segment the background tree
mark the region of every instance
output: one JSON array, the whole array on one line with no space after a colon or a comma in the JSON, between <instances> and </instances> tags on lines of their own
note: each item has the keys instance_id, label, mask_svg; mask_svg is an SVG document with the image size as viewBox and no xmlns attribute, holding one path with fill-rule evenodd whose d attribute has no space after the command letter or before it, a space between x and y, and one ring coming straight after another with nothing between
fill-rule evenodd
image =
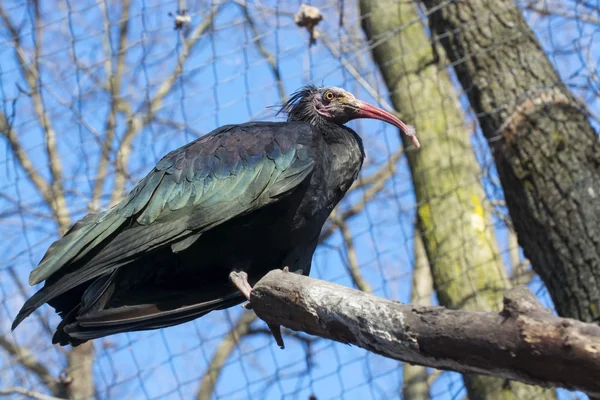
<instances>
[{"instance_id":1,"label":"background tree","mask_svg":"<svg viewBox=\"0 0 600 400\"><path fill-rule=\"evenodd\" d=\"M490 144L506 199L507 206L521 245L535 270L545 282L560 315L587 321L600 319L600 245L598 229L600 222L596 198L600 185L600 146L597 135L591 125L586 106L577 100L564 85L515 3L511 0L498 1L469 0L451 4L431 13L429 17L430 25L452 62L460 61L454 68L476 114L483 132ZM434 0L424 0L429 9L433 10L442 3ZM464 23L465 19L472 22L467 27Z\"/></svg>"},{"instance_id":2,"label":"background tree","mask_svg":"<svg viewBox=\"0 0 600 400\"><path fill-rule=\"evenodd\" d=\"M426 282L424 263L432 268L436 296L425 295L424 300L472 309L494 308L510 277L528 283L550 307L544 286L528 272L528 263L510 238L511 226L489 152L474 124L475 118L448 65L459 66L464 59L435 59L434 42L426 30L428 15L406 2L396 2L391 9L396 15L400 5L410 7L412 17L384 34L364 39L359 2L312 1L323 18L312 32L317 41L309 47L309 33L294 21L299 2L193 1L98 2L91 4L60 0L49 2L8 0L0 4L0 99L0 130L3 144L0 148L0 303L0 394L13 394L15 398L50 395L61 398L168 398L336 398L455 398L469 395L459 374L405 366L355 348L284 330L286 351L277 349L263 323L238 308L212 313L200 320L163 330L113 336L76 349L50 347L50 335L58 319L47 306L12 334L9 325L31 288L26 286L27 276L51 242L88 211L105 208L119 199L163 154L221 125L276 117L273 107L305 82L342 86L362 98L392 109L387 98L418 128L426 153L404 152L398 133L380 123L355 121L351 126L363 136L368 156L365 169L346 200L337 209L322 234L312 276L405 302L416 300ZM574 1L569 15L541 14L532 2L520 6L565 83L596 113L594 63L599 50L592 40L594 19L585 19L582 6ZM396 67L401 82L390 82L371 57L387 43L415 48L385 62ZM420 224L415 241L414 221L430 208L430 226ZM529 387L523 397L539 398L537 389ZM436 95L431 100L418 91L430 87ZM427 260L423 260L418 238L424 239ZM559 37L547 36L554 27L561 27ZM485 394L495 392L483 378ZM459 28L470 27L474 22L466 19ZM407 40L418 33L417 42Z\"/></svg>"},{"instance_id":3,"label":"background tree","mask_svg":"<svg viewBox=\"0 0 600 400\"><path fill-rule=\"evenodd\" d=\"M418 20L418 4L397 2L393 0L373 2L361 0L359 4L363 19L362 24L368 39L374 43L372 47L373 56L387 85L392 103L405 119L413 122L427 144L422 150L407 153L418 205L417 211L419 228L428 257L435 287L440 304L448 308L472 310L500 310L502 306L502 295L511 285L497 245L490 212L480 180L481 170L470 143L470 133L455 90L447 72L443 70L441 51L430 45L425 30ZM470 398L553 398L552 393L544 394L543 390L522 384L504 382L500 379L478 376L464 376ZM383 36L387 39L378 43L375 39Z\"/></svg>"}]
</instances>

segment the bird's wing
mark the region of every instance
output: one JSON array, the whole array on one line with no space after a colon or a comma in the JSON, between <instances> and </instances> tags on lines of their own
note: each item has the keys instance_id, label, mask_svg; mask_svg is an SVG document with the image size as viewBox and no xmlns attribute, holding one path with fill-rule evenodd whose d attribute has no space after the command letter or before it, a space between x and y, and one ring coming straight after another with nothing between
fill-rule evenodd
<instances>
[{"instance_id":1,"label":"bird's wing","mask_svg":"<svg viewBox=\"0 0 600 400\"><path fill-rule=\"evenodd\" d=\"M171 246L175 252L187 246L201 233L232 218L248 213L277 201L295 188L309 176L313 168L312 128L306 123L269 123L263 122L225 126L185 146L166 155L146 177L140 181L124 200L106 212L87 216L73 226L67 234L51 246L38 266L29 276L32 285L51 278L53 285L48 285L25 304L22 311L28 315L46 301L82 283L112 270L135 259L140 255L164 246Z\"/></svg>"}]
</instances>

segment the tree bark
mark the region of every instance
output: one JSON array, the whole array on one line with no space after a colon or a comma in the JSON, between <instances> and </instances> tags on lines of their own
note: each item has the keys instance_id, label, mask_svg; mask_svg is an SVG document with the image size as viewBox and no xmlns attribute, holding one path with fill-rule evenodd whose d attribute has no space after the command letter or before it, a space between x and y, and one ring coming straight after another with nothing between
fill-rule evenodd
<instances>
[{"instance_id":1,"label":"tree bark","mask_svg":"<svg viewBox=\"0 0 600 400\"><path fill-rule=\"evenodd\" d=\"M597 206L600 193L600 148L597 137L584 111L565 87L513 0L464 0L451 2L434 11L434 7L442 4L442 0L424 0L427 7L433 11L429 18L431 29L439 38L477 115L484 134L489 141L512 220L525 254L547 286L559 315L586 321L597 321L600 317L600 214Z\"/></svg>"},{"instance_id":2,"label":"tree bark","mask_svg":"<svg viewBox=\"0 0 600 400\"><path fill-rule=\"evenodd\" d=\"M428 306L432 305L431 298L433 291L433 279L427 257L422 238L418 230L415 230L414 239L414 257L412 287L410 303L414 305L424 306ZM403 366L403 377L402 398L405 400L429 400L430 396L428 381L427 367L406 363Z\"/></svg>"},{"instance_id":3,"label":"tree bark","mask_svg":"<svg viewBox=\"0 0 600 400\"><path fill-rule=\"evenodd\" d=\"M88 342L74 348L67 354L68 364L68 378L69 382L68 389L69 399L78 400L94 399L93 365L94 359L94 350L92 342Z\"/></svg>"},{"instance_id":4,"label":"tree bark","mask_svg":"<svg viewBox=\"0 0 600 400\"><path fill-rule=\"evenodd\" d=\"M462 372L491 375L543 386L557 386L585 391L593 396L600 393L600 326L558 317L542 307L533 294L523 287L512 289L504 297L504 308L501 313L448 310L441 307L427 307L406 305L335 284L284 271L277 270L270 272L253 287L250 300L256 314L268 324L283 325L290 329L357 346L387 357L412 363Z\"/></svg>"},{"instance_id":5,"label":"tree bark","mask_svg":"<svg viewBox=\"0 0 600 400\"><path fill-rule=\"evenodd\" d=\"M370 1L360 0L359 4L363 22L363 28L369 40L374 43L372 53L388 88L393 106L416 128L423 145L418 151L407 151L418 205L419 228L423 238L440 304L448 308L470 310L499 310L502 304L502 294L511 287L506 270L501 258L483 188L480 183L481 171L470 142L470 131L466 126L458 95L448 75L439 65L439 61L424 28L420 23L416 3L393 0ZM554 393L533 387L482 376L464 377L470 399L555 398ZM411 149L410 141L403 137L406 149Z\"/></svg>"}]
</instances>

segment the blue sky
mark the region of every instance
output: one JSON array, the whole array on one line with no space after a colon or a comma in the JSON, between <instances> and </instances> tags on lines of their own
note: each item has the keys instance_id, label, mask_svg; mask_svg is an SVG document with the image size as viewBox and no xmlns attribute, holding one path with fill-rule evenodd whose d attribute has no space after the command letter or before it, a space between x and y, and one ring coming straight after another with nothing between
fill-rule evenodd
<instances>
[{"instance_id":1,"label":"blue sky","mask_svg":"<svg viewBox=\"0 0 600 400\"><path fill-rule=\"evenodd\" d=\"M163 123L152 123L133 140L130 186L142 177L163 154L221 125L256 119L276 119L273 107L281 102L269 65L253 43L253 34L245 25L240 7L234 3L225 5L214 22L214 31L201 41L185 65L183 73L159 110L160 119L170 119L191 129L178 129ZM103 132L109 97L95 86L94 79L104 80L103 27L99 8L94 1L67 1L55 7L45 2L42 77L45 103L56 130L73 220L85 215L99 153L94 132ZM339 398L398 398L402 381L401 364L352 347L322 340L312 344L310 366L301 342L287 337L285 351L281 351L267 335L255 335L245 338L230 357L215 391L216 397L232 399L250 397L306 399L312 392L320 399ZM212 313L202 319L164 330L120 335L96 342L95 378L100 398L188 398L196 393L201 376L221 339L243 310L238 307L226 311ZM396 175L362 214L350 222L363 275L378 295L403 301L409 301L413 258L412 241L415 202L405 158L400 160ZM366 101L375 102L341 66L341 62L320 44L309 49L306 31L295 26L288 12L296 12L299 2L268 2L263 4L279 14L260 13L251 5L263 45L276 57L287 95L305 83L322 83L344 87ZM161 82L174 68L183 43L167 12L177 10L177 2L147 0L134 4L130 13L129 47L121 96L138 106L154 95ZM0 332L8 335L10 322L23 300L9 275L9 267L24 281L51 242L56 239L56 226L42 216L27 212L0 219L1 236L0 295L3 304ZM586 76L581 67L594 65L600 54L595 27L559 18L538 20L532 24L562 76L575 84ZM3 31L0 37L0 93L5 115L14 116L13 125L33 162L48 176L42 131L33 114L30 101L18 89L24 86L8 36ZM355 19L354 3L346 4L347 29L338 30L338 8L315 2L326 16L319 26L337 46L344 43L345 56L385 98L386 90L363 42L358 49L346 41ZM0 192L38 212L48 213L6 146L0 146ZM365 177L383 163L399 146L397 131L379 122L363 120L349 124L363 136L371 165L362 173ZM340 237L336 233L315 255L312 276L352 287L346 271ZM29 346L58 373L64 366L64 359L43 332L38 318L31 318L12 336L18 343ZM463 398L465 394L459 374L444 373L431 390L435 399ZM31 48L31 13L18 2L6 1L4 7L21 26L23 44ZM0 386L18 383L35 389L37 382L16 368L0 379ZM119 16L113 2L107 2L111 22L111 47L115 50ZM192 15L192 27L200 23L208 8L191 1L187 3ZM487 164L491 157L479 132L473 140L480 161ZM531 285L547 305L552 306L539 280ZM0 200L0 212L8 212L15 207L5 198ZM506 232L498 226L500 248L506 250ZM40 314L49 315L52 327L58 319L47 305ZM127 126L121 118L117 125L117 142ZM72 54L88 67L89 74L73 62ZM489 182L484 182L489 194L499 195ZM356 193L346 201L356 202L363 193ZM590 107L597 111L597 100L589 99ZM8 358L0 358L0 370L7 364ZM104 190L108 194L112 186L110 178ZM264 328L260 320L254 326Z\"/></svg>"}]
</instances>

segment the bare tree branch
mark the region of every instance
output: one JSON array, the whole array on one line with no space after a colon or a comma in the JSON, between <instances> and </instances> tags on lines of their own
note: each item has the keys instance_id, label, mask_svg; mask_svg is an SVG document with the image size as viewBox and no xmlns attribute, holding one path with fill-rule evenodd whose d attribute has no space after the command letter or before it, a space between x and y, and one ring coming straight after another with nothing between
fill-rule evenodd
<instances>
[{"instance_id":1,"label":"bare tree branch","mask_svg":"<svg viewBox=\"0 0 600 400\"><path fill-rule=\"evenodd\" d=\"M9 354L14 358L14 360L37 377L48 389L55 397L66 397L67 391L66 385L58 379L53 376L44 364L41 363L33 353L26 348L17 345L4 336L0 335L0 346Z\"/></svg>"},{"instance_id":2,"label":"bare tree branch","mask_svg":"<svg viewBox=\"0 0 600 400\"><path fill-rule=\"evenodd\" d=\"M522 7L545 17L550 16L557 16L576 21L600 25L600 18L593 16L594 12L598 12L600 8L593 7L592 9L587 12L583 11L572 11L572 4L570 7L558 2L554 3L545 1L537 1L527 1Z\"/></svg>"},{"instance_id":3,"label":"bare tree branch","mask_svg":"<svg viewBox=\"0 0 600 400\"><path fill-rule=\"evenodd\" d=\"M279 92L280 97L284 102L286 95L281 76L281 74L276 62L276 58L266 49L261 40L262 36L249 12L246 0L242 3L238 3L242 9L246 20L254 36L253 40L257 49L265 59L269 65L275 79Z\"/></svg>"},{"instance_id":4,"label":"bare tree branch","mask_svg":"<svg viewBox=\"0 0 600 400\"><path fill-rule=\"evenodd\" d=\"M1 4L0 7L0 15L5 25L12 35L12 39L20 69L30 89L29 94L32 100L34 111L44 131L46 150L52 181L49 185L49 205L55 213L60 232L63 233L67 231L70 225L70 218L64 194L62 175L62 166L56 145L56 134L46 112L39 83L40 76L39 61L43 32L38 0L33 2L35 20L34 24L35 28L33 56L33 62L27 62L25 50L22 45L21 38L17 29L13 24ZM19 143L9 139L12 148Z\"/></svg>"},{"instance_id":5,"label":"bare tree branch","mask_svg":"<svg viewBox=\"0 0 600 400\"><path fill-rule=\"evenodd\" d=\"M199 400L209 400L211 397L224 364L235 347L242 337L248 334L251 325L256 319L256 315L251 312L243 312L235 325L220 343L201 381L199 390L196 397Z\"/></svg>"},{"instance_id":6,"label":"bare tree branch","mask_svg":"<svg viewBox=\"0 0 600 400\"><path fill-rule=\"evenodd\" d=\"M366 186L375 184L380 185L385 184L389 178L393 176L396 170L396 165L398 161L404 154L404 149L400 147L396 152L391 155L384 165L381 166L378 171L366 177L358 179L351 187L350 190L355 190Z\"/></svg>"},{"instance_id":7,"label":"bare tree branch","mask_svg":"<svg viewBox=\"0 0 600 400\"><path fill-rule=\"evenodd\" d=\"M99 162L94 185L92 197L89 207L91 211L97 211L100 207L100 199L107 175L107 169L112 149L112 143L114 139L116 131L116 119L120 101L120 92L122 79L125 68L125 61L127 41L127 37L129 26L129 16L130 0L124 0L122 4L122 13L120 18L119 31L119 38L117 56L115 68L113 70L113 61L112 52L110 44L110 19L105 2L100 2L104 17L104 51L107 56L105 60L105 73L107 77L107 82L110 95L110 107L105 126L105 138L102 147L101 157Z\"/></svg>"},{"instance_id":8,"label":"bare tree branch","mask_svg":"<svg viewBox=\"0 0 600 400\"><path fill-rule=\"evenodd\" d=\"M38 400L64 400L64 398L54 397L56 396L50 396L46 395L19 387L12 387L5 389L0 389L0 395L20 394L27 397Z\"/></svg>"},{"instance_id":9,"label":"bare tree branch","mask_svg":"<svg viewBox=\"0 0 600 400\"><path fill-rule=\"evenodd\" d=\"M4 218L15 214L20 213L28 214L37 218L43 219L47 219L53 221L53 216L54 215L39 211L38 208L43 207L46 203L41 202L36 202L33 204L23 204L23 202L10 196L5 193L0 193L0 198L14 205L15 209L3 211L0 215ZM1 130L1 123L0 121L0 132ZM2 114L0 112L0 119Z\"/></svg>"},{"instance_id":10,"label":"bare tree branch","mask_svg":"<svg viewBox=\"0 0 600 400\"><path fill-rule=\"evenodd\" d=\"M213 5L209 13L204 20L191 34L189 39L185 41L180 52L175 69L162 83L157 90L155 94L148 104L142 116L139 112L134 114L130 120L116 156L115 165L116 170L114 187L111 198L110 204L112 205L118 202L124 195L127 176L127 166L133 140L141 131L145 127L155 119L157 111L162 107L163 99L170 93L173 88L175 83L183 71L184 66L191 53L192 50L212 25L214 18L223 5L223 3L218 3ZM123 102L120 102L116 105L123 107Z\"/></svg>"},{"instance_id":11,"label":"bare tree branch","mask_svg":"<svg viewBox=\"0 0 600 400\"><path fill-rule=\"evenodd\" d=\"M512 272L510 277L512 286L527 285L535 275L535 274L528 259L521 260L519 253L519 246L516 232L509 225L508 234L508 249Z\"/></svg>"},{"instance_id":12,"label":"bare tree branch","mask_svg":"<svg viewBox=\"0 0 600 400\"><path fill-rule=\"evenodd\" d=\"M178 131L186 131L197 137L202 137L205 133L198 130L190 126L180 122L167 118L160 117L156 117L154 121L157 124L174 129Z\"/></svg>"},{"instance_id":13,"label":"bare tree branch","mask_svg":"<svg viewBox=\"0 0 600 400\"><path fill-rule=\"evenodd\" d=\"M370 95L387 111L393 114L397 114L395 108L390 105L385 98L381 96L377 90L372 86L352 64L345 59L340 57L339 53L331 43L329 39L325 36L320 38L322 43L334 57L339 58L341 64L363 88Z\"/></svg>"},{"instance_id":14,"label":"bare tree branch","mask_svg":"<svg viewBox=\"0 0 600 400\"><path fill-rule=\"evenodd\" d=\"M344 219L339 218L334 210L331 215L330 218L334 224L338 226L342 235L347 254L347 258L346 267L356 287L360 290L367 293L372 293L372 288L366 281L361 274L357 256L356 253L352 233L349 228Z\"/></svg>"},{"instance_id":15,"label":"bare tree branch","mask_svg":"<svg viewBox=\"0 0 600 400\"><path fill-rule=\"evenodd\" d=\"M275 270L270 272L257 283L251 293L250 301L256 314L268 324L282 325L290 329L357 346L386 357L435 368L500 377L541 386L554 386L585 391L592 395L600 395L600 330L600 326L571 319L557 317L543 307L531 292L522 287L509 290L504 299L504 309L501 313L490 312L449 310L442 307L423 307L403 304L335 284L292 273Z\"/></svg>"},{"instance_id":16,"label":"bare tree branch","mask_svg":"<svg viewBox=\"0 0 600 400\"><path fill-rule=\"evenodd\" d=\"M53 201L51 188L48 183L39 173L21 144L18 138L18 134L15 132L7 118L4 114L0 112L0 134L6 138L12 153L15 157L21 167L25 172L28 178L52 210L54 216L58 220L58 216L54 207L52 207Z\"/></svg>"}]
</instances>

